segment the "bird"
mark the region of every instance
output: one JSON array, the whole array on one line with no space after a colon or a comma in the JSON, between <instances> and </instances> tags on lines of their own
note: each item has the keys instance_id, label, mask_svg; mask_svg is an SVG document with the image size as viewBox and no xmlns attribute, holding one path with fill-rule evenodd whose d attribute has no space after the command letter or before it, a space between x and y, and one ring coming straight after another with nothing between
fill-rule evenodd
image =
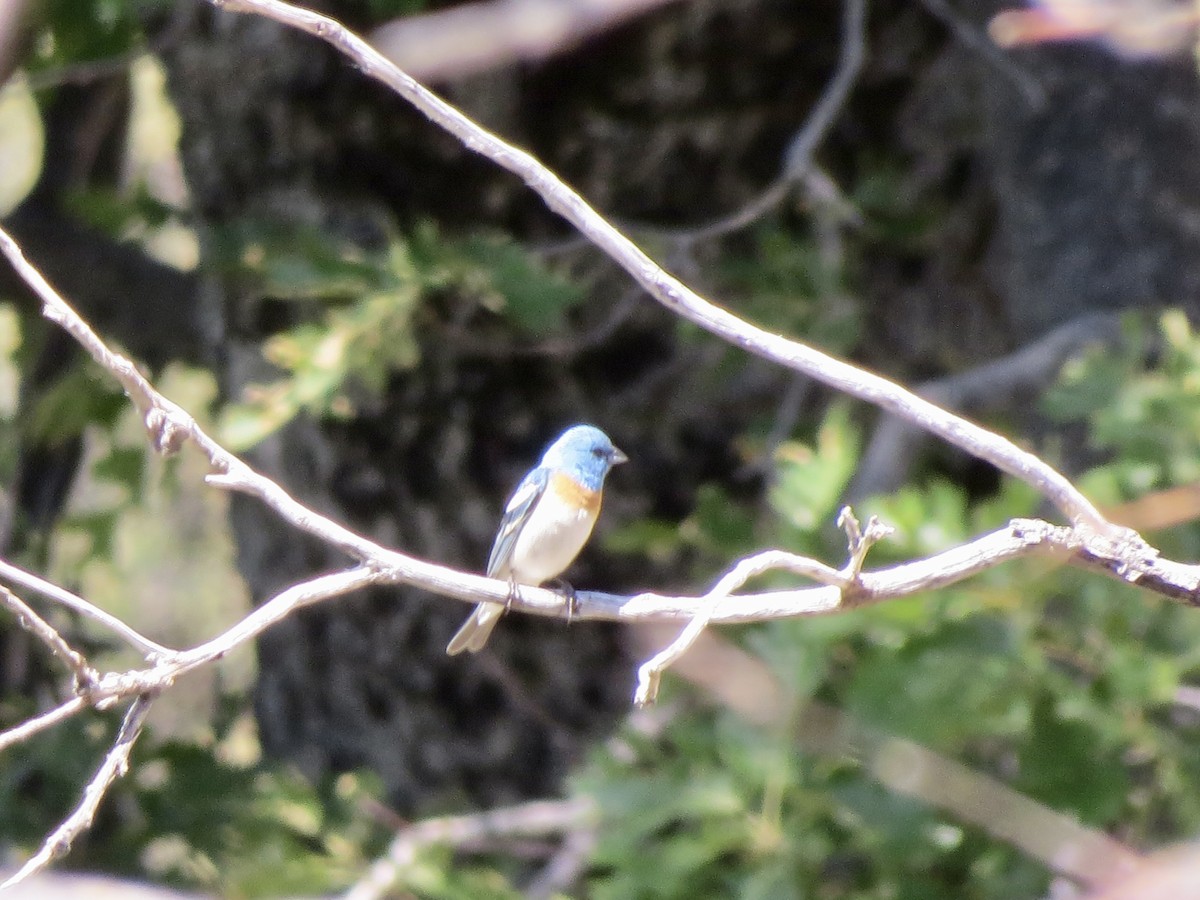
<instances>
[{"instance_id":1,"label":"bird","mask_svg":"<svg viewBox=\"0 0 1200 900\"><path fill-rule=\"evenodd\" d=\"M508 579L510 586L510 599L516 595L517 583L536 587L559 576L571 564L589 538L600 512L604 482L612 467L629 460L598 427L582 424L568 428L547 447L537 466L523 477L507 502L485 572L490 577ZM447 654L481 651L508 604L481 602L448 643Z\"/></svg>"}]
</instances>

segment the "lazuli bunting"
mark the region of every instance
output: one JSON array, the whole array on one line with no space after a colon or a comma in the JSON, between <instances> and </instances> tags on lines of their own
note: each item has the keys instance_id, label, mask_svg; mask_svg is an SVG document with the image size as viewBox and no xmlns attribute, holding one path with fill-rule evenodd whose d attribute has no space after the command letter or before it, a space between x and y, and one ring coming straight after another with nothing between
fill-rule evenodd
<instances>
[{"instance_id":1,"label":"lazuli bunting","mask_svg":"<svg viewBox=\"0 0 1200 900\"><path fill-rule=\"evenodd\" d=\"M522 479L508 502L487 564L487 576L507 579L514 594L518 583L536 586L559 575L570 565L587 541L600 512L604 479L613 466L627 461L626 455L614 446L607 434L590 425L576 425L567 430L547 448L538 465ZM447 654L481 650L505 610L504 604L481 602L448 644Z\"/></svg>"}]
</instances>

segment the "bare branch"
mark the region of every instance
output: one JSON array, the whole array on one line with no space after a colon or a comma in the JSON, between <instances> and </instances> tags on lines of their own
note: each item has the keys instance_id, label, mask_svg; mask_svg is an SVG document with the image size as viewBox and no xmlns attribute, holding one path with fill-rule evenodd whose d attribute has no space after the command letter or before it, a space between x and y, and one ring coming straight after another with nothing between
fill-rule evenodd
<instances>
[{"instance_id":1,"label":"bare branch","mask_svg":"<svg viewBox=\"0 0 1200 900\"><path fill-rule=\"evenodd\" d=\"M529 900L548 900L555 897L566 896L587 868L598 840L597 825L591 822L582 822L566 834L558 850L537 875L535 879L525 886L522 893Z\"/></svg>"},{"instance_id":2,"label":"bare branch","mask_svg":"<svg viewBox=\"0 0 1200 900\"><path fill-rule=\"evenodd\" d=\"M0 733L0 751L29 739L34 735L55 725L81 712L89 706L89 701L84 697L77 696L44 713L6 731Z\"/></svg>"},{"instance_id":3,"label":"bare branch","mask_svg":"<svg viewBox=\"0 0 1200 900\"><path fill-rule=\"evenodd\" d=\"M67 852L75 839L89 828L108 788L127 771L130 752L141 731L153 700L152 695L142 695L132 703L123 720L114 744L84 791L80 804L46 839L38 852L25 863L19 870L0 885L0 891L13 886L42 869Z\"/></svg>"},{"instance_id":4,"label":"bare branch","mask_svg":"<svg viewBox=\"0 0 1200 900\"><path fill-rule=\"evenodd\" d=\"M972 415L987 411L1011 409L1051 383L1058 375L1067 361L1089 345L1112 345L1120 338L1120 315L1113 313L1089 313L1064 323L1010 354L958 373L921 384L914 389L922 397L945 408ZM918 451L929 436L909 422L889 415L881 419L860 459L847 496L852 502L873 494L894 490L904 481Z\"/></svg>"},{"instance_id":5,"label":"bare branch","mask_svg":"<svg viewBox=\"0 0 1200 900\"><path fill-rule=\"evenodd\" d=\"M717 614L719 605L749 580L773 569L782 569L820 581L829 586L823 589L821 612L833 611L841 604L841 593L845 583L840 573L818 561L779 550L769 550L741 560L728 571L701 600L701 605L685 628L671 644L639 667L634 702L639 706L644 706L656 700L662 675L666 669L686 653ZM814 604L813 612L819 608Z\"/></svg>"},{"instance_id":6,"label":"bare branch","mask_svg":"<svg viewBox=\"0 0 1200 900\"><path fill-rule=\"evenodd\" d=\"M1034 108L1043 108L1047 101L1046 91L1036 78L1016 63L1005 53L981 30L968 21L945 0L921 0L922 4L931 15L943 22L960 43L976 52L998 72L1010 81L1018 90L1027 103Z\"/></svg>"},{"instance_id":7,"label":"bare branch","mask_svg":"<svg viewBox=\"0 0 1200 900\"><path fill-rule=\"evenodd\" d=\"M345 894L343 900L374 900L388 895L390 890L406 869L412 866L421 850L438 845L462 846L485 838L538 836L574 830L592 823L597 813L594 803L586 798L557 801L535 801L511 807L491 810L469 815L441 817L422 821L400 831L382 858L372 864L364 877Z\"/></svg>"},{"instance_id":8,"label":"bare branch","mask_svg":"<svg viewBox=\"0 0 1200 900\"><path fill-rule=\"evenodd\" d=\"M579 593L578 619L688 622L673 644L641 668L637 702L652 700L662 674L711 624L827 614L945 586L1012 559L1044 554L1200 606L1200 568L1162 559L1136 533L1113 525L1059 472L1016 445L884 379L799 343L754 327L698 295L663 270L536 159L485 131L386 61L364 41L327 17L275 0L210 0L215 6L256 13L316 35L337 48L372 78L382 81L465 144L525 180L547 203L623 267L665 307L730 343L876 405L972 453L1038 489L1072 521L1069 527L1025 519L935 556L871 572L861 570L865 553L887 530L872 519L863 531L851 515L843 515L851 551L843 569L774 549L740 561L701 598ZM114 631L146 656L148 668L99 676L70 662L88 692L0 735L0 750L82 711L134 697L114 744L85 791L81 803L7 885L16 883L63 853L92 820L106 790L123 773L153 698L181 675L220 658L299 609L371 585L408 584L471 603L509 601L508 583L450 569L387 549L310 510L214 441L185 410L160 395L130 360L112 351L24 257L16 242L0 228L0 250L41 299L44 315L68 331L126 389L159 452L175 452L190 438L210 460L212 485L253 495L288 522L344 552L359 565L289 587L210 641L183 652L161 646L82 599L0 560L0 576L37 591ZM488 814L432 820L405 830L352 896L378 896L423 846L493 835L547 833L589 822L595 809L577 804L533 804ZM861 31L864 0L846 0L847 39L840 72L790 151L785 169L807 166L812 150L843 100L861 61L851 26ZM779 568L816 580L818 587L735 595L752 577ZM523 612L561 616L565 606L558 592L525 587L510 605ZM35 630L54 649L53 639Z\"/></svg>"},{"instance_id":9,"label":"bare branch","mask_svg":"<svg viewBox=\"0 0 1200 900\"><path fill-rule=\"evenodd\" d=\"M656 700L662 673L691 648L714 617L719 604L751 579L773 570L783 570L823 583L834 591L828 598L829 606L820 611L832 612L841 606L848 591L860 584L861 569L866 553L874 543L891 533L891 529L882 525L872 516L865 533L849 507L844 507L837 521L847 532L849 553L847 563L840 572L818 561L779 550L766 551L740 561L702 598L700 609L676 639L666 648L639 667L635 701L638 706L643 706Z\"/></svg>"},{"instance_id":10,"label":"bare branch","mask_svg":"<svg viewBox=\"0 0 1200 900\"><path fill-rule=\"evenodd\" d=\"M774 182L738 210L706 225L685 230L659 231L655 229L639 229L649 234L660 233L681 242L690 244L715 238L745 228L779 205L798 184L804 181L809 171L813 154L846 102L862 68L866 53L866 0L843 0L841 50L835 72L812 111L785 150L781 172Z\"/></svg>"},{"instance_id":11,"label":"bare branch","mask_svg":"<svg viewBox=\"0 0 1200 900\"><path fill-rule=\"evenodd\" d=\"M665 271L538 160L487 131L393 65L364 41L332 18L276 0L208 0L216 6L237 12L258 14L309 33L329 43L353 61L366 74L390 87L429 119L459 139L463 144L520 177L546 202L627 271L664 307L740 348L810 376L835 389L878 406L912 422L1037 488L1077 526L1111 536L1122 529L1109 522L1060 472L1007 439L940 408L887 379L854 366L801 343L750 325L716 304L707 301Z\"/></svg>"},{"instance_id":12,"label":"bare branch","mask_svg":"<svg viewBox=\"0 0 1200 900\"><path fill-rule=\"evenodd\" d=\"M43 619L6 587L0 586L0 603L9 607L16 617L19 624L38 638L72 671L76 690L85 693L96 685L98 676L95 670L89 666L83 656L73 649L56 629Z\"/></svg>"},{"instance_id":13,"label":"bare branch","mask_svg":"<svg viewBox=\"0 0 1200 900\"><path fill-rule=\"evenodd\" d=\"M873 545L894 533L894 529L880 522L876 516L871 516L864 531L849 505L841 509L836 524L843 529L847 536L849 553L847 562L840 573L847 583L857 583L867 553Z\"/></svg>"},{"instance_id":14,"label":"bare branch","mask_svg":"<svg viewBox=\"0 0 1200 900\"><path fill-rule=\"evenodd\" d=\"M119 619L72 593L0 558L0 577L38 592L76 612L93 619L132 645L148 659L169 655L173 651L145 637ZM0 241L4 233L0 231Z\"/></svg>"},{"instance_id":15,"label":"bare branch","mask_svg":"<svg viewBox=\"0 0 1200 900\"><path fill-rule=\"evenodd\" d=\"M252 640L264 631L301 608L357 590L372 584L386 583L377 571L366 567L357 568L310 579L285 590L259 606L226 632L190 650L176 654L163 668L172 677L221 658L234 649Z\"/></svg>"}]
</instances>

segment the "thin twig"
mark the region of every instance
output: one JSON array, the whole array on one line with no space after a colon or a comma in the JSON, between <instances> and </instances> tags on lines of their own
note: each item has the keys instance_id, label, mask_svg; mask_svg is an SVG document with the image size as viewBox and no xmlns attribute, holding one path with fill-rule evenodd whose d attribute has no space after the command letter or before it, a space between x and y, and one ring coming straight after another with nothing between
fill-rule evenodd
<instances>
[{"instance_id":1,"label":"thin twig","mask_svg":"<svg viewBox=\"0 0 1200 900\"><path fill-rule=\"evenodd\" d=\"M0 585L0 603L9 607L16 617L19 624L39 639L50 649L51 653L62 661L73 673L76 690L84 694L96 685L98 678L96 670L89 666L83 656L72 648L59 632L6 587Z\"/></svg>"},{"instance_id":2,"label":"thin twig","mask_svg":"<svg viewBox=\"0 0 1200 900\"><path fill-rule=\"evenodd\" d=\"M416 860L419 852L433 846L446 845L457 847L500 836L509 838L538 836L576 830L591 825L597 813L595 804L587 797L556 801L534 801L511 807L490 810L468 815L442 817L421 821L401 830L389 846L384 856L371 865L364 876L344 896L343 900L375 900L385 896Z\"/></svg>"},{"instance_id":3,"label":"thin twig","mask_svg":"<svg viewBox=\"0 0 1200 900\"><path fill-rule=\"evenodd\" d=\"M260 15L313 34L339 50L368 76L386 84L429 119L459 139L466 146L522 178L553 210L564 217L627 271L663 306L736 346L817 379L831 387L907 419L1035 487L1079 527L1107 536L1128 538L1124 531L1106 520L1093 504L1057 470L1007 439L935 406L886 378L864 370L801 343L750 325L723 308L706 300L664 270L537 159L487 131L386 60L367 43L332 18L276 0L208 0L216 6L232 11Z\"/></svg>"},{"instance_id":4,"label":"thin twig","mask_svg":"<svg viewBox=\"0 0 1200 900\"><path fill-rule=\"evenodd\" d=\"M1003 438L947 412L891 382L788 339L755 328L699 296L665 272L531 156L498 140L383 60L367 44L329 18L274 0L209 0L218 6L258 13L309 32L333 44L372 77L383 81L470 147L522 177L548 203L625 268L664 306L725 340L904 417L1035 486L1071 518L1074 528L1025 519L936 556L873 572L861 572L861 554L854 553L843 571L780 551L768 551L741 562L702 598L579 593L579 619L689 621L683 635L698 635L707 624L824 614L940 587L1013 559L1039 554L1087 567L1193 605L1200 605L1200 568L1162 559L1134 533L1112 526L1060 473ZM154 446L166 454L191 439L212 464L211 484L255 496L285 520L361 562L357 567L312 579L285 590L220 635L186 652L157 645L82 599L0 561L0 573L102 623L141 650L151 664L147 669L105 674L88 693L0 735L0 749L93 706L100 708L133 696L116 742L84 793L83 800L10 884L59 856L90 823L107 787L122 773L153 697L180 676L241 646L298 609L373 584L410 584L471 603L510 600L507 583L450 569L385 549L301 505L276 483L259 474L208 436L185 411L158 393L130 360L113 352L25 258L12 238L0 229L0 250L41 299L44 315L64 328L122 385L143 417ZM524 833L524 828L556 829L553 825L536 825L538 806L531 805L486 819L461 817L424 823L398 837L389 856L392 874L422 846L464 834ZM820 587L734 596L750 577L774 568L791 570L823 582ZM512 604L514 609L546 615L563 615L563 600L556 592L529 587Z\"/></svg>"},{"instance_id":5,"label":"thin twig","mask_svg":"<svg viewBox=\"0 0 1200 900\"><path fill-rule=\"evenodd\" d=\"M869 548L892 533L892 529L871 516L865 531L848 505L841 510L837 522L846 532L848 547L847 564L840 570L835 570L821 562L779 550L766 551L740 561L705 595L696 614L671 644L639 667L635 701L638 706L643 706L656 700L662 676L667 668L680 659L692 646L712 621L720 603L748 581L769 571L786 571L825 584L828 605L822 612L832 612L841 607L850 591L863 587L862 566Z\"/></svg>"},{"instance_id":6,"label":"thin twig","mask_svg":"<svg viewBox=\"0 0 1200 900\"><path fill-rule=\"evenodd\" d=\"M35 591L78 613L94 620L128 642L149 660L169 655L175 652L145 637L121 620L72 593L0 558L0 577ZM4 237L0 230L0 241Z\"/></svg>"},{"instance_id":7,"label":"thin twig","mask_svg":"<svg viewBox=\"0 0 1200 900\"><path fill-rule=\"evenodd\" d=\"M1110 346L1120 339L1120 315L1115 313L1089 313L1064 323L1011 353L961 372L918 385L914 391L931 402L959 413L976 415L988 411L1010 409L1053 382L1066 362L1090 345ZM851 502L873 494L894 490L905 478L920 447L927 442L929 435L902 418L884 416L878 424L859 460L847 496Z\"/></svg>"},{"instance_id":8,"label":"thin twig","mask_svg":"<svg viewBox=\"0 0 1200 900\"><path fill-rule=\"evenodd\" d=\"M299 609L355 591L373 584L384 583L377 571L367 567L358 567L353 569L312 578L285 590L260 605L227 631L192 649L176 654L163 668L174 677L221 658L234 649L248 643L270 627L286 618Z\"/></svg>"},{"instance_id":9,"label":"thin twig","mask_svg":"<svg viewBox=\"0 0 1200 900\"><path fill-rule=\"evenodd\" d=\"M867 552L875 544L891 535L894 531L893 527L885 525L875 516L871 516L864 530L850 507L845 505L837 517L836 524L846 532L848 544L848 556L847 563L839 573L847 584L858 584Z\"/></svg>"},{"instance_id":10,"label":"thin twig","mask_svg":"<svg viewBox=\"0 0 1200 900\"><path fill-rule=\"evenodd\" d=\"M932 16L942 22L962 45L975 52L1013 85L1032 109L1043 109L1047 102L1046 91L1040 82L1028 71L1017 63L997 45L985 32L968 21L945 0L921 0L921 3Z\"/></svg>"},{"instance_id":11,"label":"thin twig","mask_svg":"<svg viewBox=\"0 0 1200 900\"><path fill-rule=\"evenodd\" d=\"M547 900L554 897L566 896L576 884L587 867L598 840L595 824L583 823L565 835L559 848L532 881L524 887L522 893L526 900Z\"/></svg>"},{"instance_id":12,"label":"thin twig","mask_svg":"<svg viewBox=\"0 0 1200 900\"><path fill-rule=\"evenodd\" d=\"M54 708L22 723L6 731L0 733L0 751L25 741L34 735L66 720L88 708L89 702L86 697L76 696Z\"/></svg>"},{"instance_id":13,"label":"thin twig","mask_svg":"<svg viewBox=\"0 0 1200 900\"><path fill-rule=\"evenodd\" d=\"M639 667L635 701L638 706L644 706L656 699L662 674L689 649L712 620L720 603L751 579L771 570L783 570L816 580L832 588L830 612L840 604L842 593L849 583L843 574L816 560L779 550L769 550L738 561L703 598L695 615L675 640L666 648Z\"/></svg>"},{"instance_id":14,"label":"thin twig","mask_svg":"<svg viewBox=\"0 0 1200 900\"><path fill-rule=\"evenodd\" d=\"M0 891L14 886L42 869L67 852L75 839L90 827L101 802L109 787L127 772L130 752L141 731L153 700L152 695L143 695L136 698L126 713L115 741L96 773L86 787L80 804L44 841L40 849L19 870L0 885Z\"/></svg>"},{"instance_id":15,"label":"thin twig","mask_svg":"<svg viewBox=\"0 0 1200 900\"><path fill-rule=\"evenodd\" d=\"M785 150L780 174L773 183L736 211L708 224L683 230L638 229L647 234L658 234L683 244L693 244L729 234L747 227L778 206L807 175L814 152L843 108L860 73L866 54L866 0L844 0L841 28L841 49L835 72L812 111Z\"/></svg>"}]
</instances>

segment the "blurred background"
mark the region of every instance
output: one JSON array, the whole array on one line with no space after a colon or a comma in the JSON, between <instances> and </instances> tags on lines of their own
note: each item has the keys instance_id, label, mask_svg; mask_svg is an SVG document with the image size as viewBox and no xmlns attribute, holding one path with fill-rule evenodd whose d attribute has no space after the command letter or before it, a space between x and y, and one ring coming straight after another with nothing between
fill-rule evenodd
<instances>
[{"instance_id":1,"label":"blurred background","mask_svg":"<svg viewBox=\"0 0 1200 900\"><path fill-rule=\"evenodd\" d=\"M701 593L739 556L774 545L841 564L846 542L831 524L845 501L897 529L867 560L873 567L942 550L1018 516L1051 515L1032 491L978 462L672 318L509 175L463 148L316 40L255 17L225 14L198 0L11 0L0 7L0 216L27 254L100 333L138 360L163 391L304 503L391 547L453 566L481 570L507 493L561 427L582 420L601 425L633 460L611 477L599 529L568 577L580 589ZM484 835L421 847L395 887L400 897L1068 898L1106 887L1143 852L1194 839L1200 824L1200 613L1096 576L1028 560L931 595L825 618L714 630L668 677L658 707L632 710L633 670L674 632L509 616L479 656L446 658L443 647L469 608L404 588L364 593L292 617L248 650L184 681L156 708L131 770L63 865L219 896L311 896L346 890L413 820L550 799L561 818L538 835ZM319 4L492 131L535 154L689 285L750 321L867 365L1012 436L1070 474L1092 499L1176 560L1200 559L1200 293L1200 110L1194 6L1153 0L1058 0L1027 8L943 0L611 0L492 0L483 3L341 0ZM347 563L247 499L204 488L202 459L154 457L119 389L47 322L11 271L0 269L0 549L4 558L45 574L173 647L201 642L288 584ZM72 806L114 733L112 719L72 720L0 759L0 865L21 861ZM0 623L0 726L52 706L66 686L37 643L9 622ZM135 664L106 635L63 617L54 622L110 667Z\"/></svg>"}]
</instances>

